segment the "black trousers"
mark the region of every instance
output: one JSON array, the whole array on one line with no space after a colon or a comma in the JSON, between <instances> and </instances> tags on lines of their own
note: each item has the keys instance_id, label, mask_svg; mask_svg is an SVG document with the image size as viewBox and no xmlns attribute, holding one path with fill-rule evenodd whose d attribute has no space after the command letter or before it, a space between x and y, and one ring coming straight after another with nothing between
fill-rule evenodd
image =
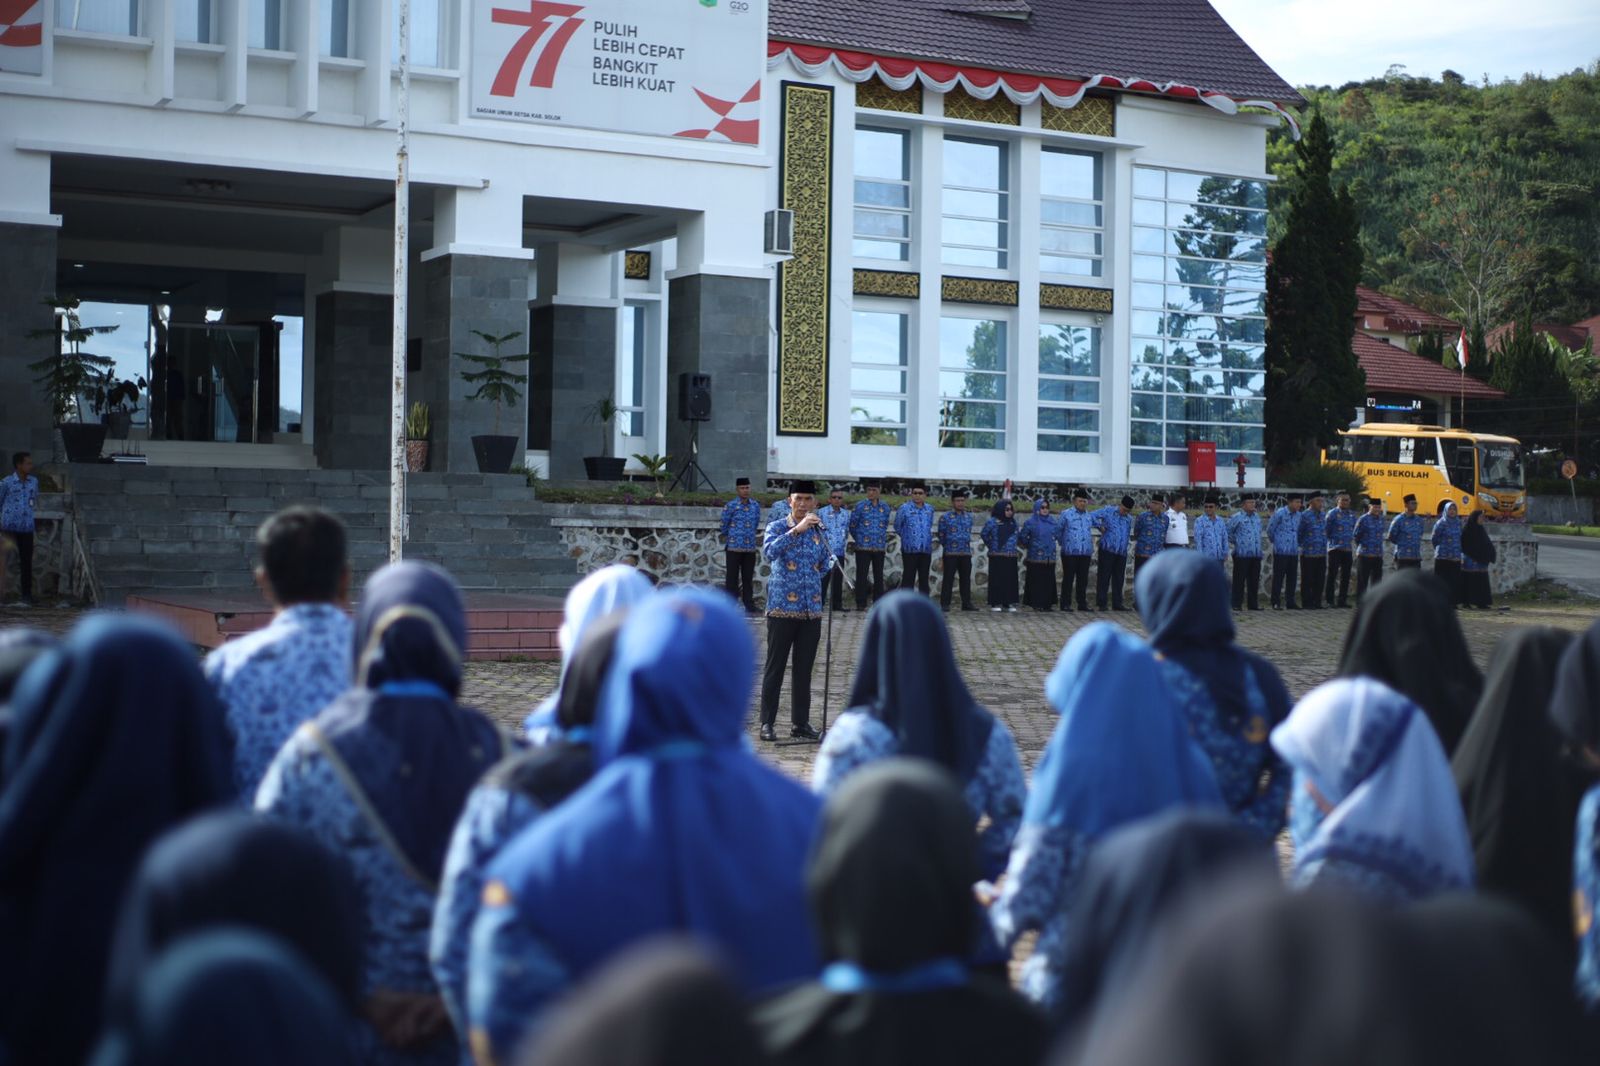
<instances>
[{"instance_id":1,"label":"black trousers","mask_svg":"<svg viewBox=\"0 0 1600 1066\"><path fill-rule=\"evenodd\" d=\"M873 602L881 599L884 593L884 552L880 550L863 550L859 548L855 552L856 562L856 578L855 597L856 607L864 609L867 605L869 585L868 572L870 567L871 579L870 588Z\"/></svg>"},{"instance_id":2,"label":"black trousers","mask_svg":"<svg viewBox=\"0 0 1600 1066\"><path fill-rule=\"evenodd\" d=\"M1123 598L1126 567L1126 555L1114 553L1101 549L1098 553L1096 581L1096 605L1103 610L1107 608L1107 595L1109 590L1111 599L1111 606L1118 611L1124 609Z\"/></svg>"},{"instance_id":3,"label":"black trousers","mask_svg":"<svg viewBox=\"0 0 1600 1066\"><path fill-rule=\"evenodd\" d=\"M20 576L20 596L24 599L31 599L33 588L33 565L35 541L35 534L31 532L11 532L6 534L17 546Z\"/></svg>"},{"instance_id":4,"label":"black trousers","mask_svg":"<svg viewBox=\"0 0 1600 1066\"><path fill-rule=\"evenodd\" d=\"M1395 563L1396 570L1413 569L1421 569L1421 558L1409 559L1396 558Z\"/></svg>"},{"instance_id":5,"label":"black trousers","mask_svg":"<svg viewBox=\"0 0 1600 1066\"><path fill-rule=\"evenodd\" d=\"M1337 604L1340 608L1348 605L1349 588L1352 563L1352 551L1348 549L1332 549L1328 555L1324 600L1330 605Z\"/></svg>"},{"instance_id":6,"label":"black trousers","mask_svg":"<svg viewBox=\"0 0 1600 1066\"><path fill-rule=\"evenodd\" d=\"M1299 556L1275 554L1271 585L1271 604L1274 608L1282 605L1292 609L1296 609L1295 593L1300 560Z\"/></svg>"},{"instance_id":7,"label":"black trousers","mask_svg":"<svg viewBox=\"0 0 1600 1066\"><path fill-rule=\"evenodd\" d=\"M1072 555L1062 554L1063 574L1061 590L1061 607L1068 610L1075 603L1078 610L1087 610L1088 580L1090 555ZM1075 598L1072 592L1076 586Z\"/></svg>"},{"instance_id":8,"label":"black trousers","mask_svg":"<svg viewBox=\"0 0 1600 1066\"><path fill-rule=\"evenodd\" d=\"M767 616L767 654L762 683L761 708L761 725L774 725L785 672L792 657L791 692L791 724L796 727L809 724L809 713L813 667L822 632L822 619L808 619Z\"/></svg>"},{"instance_id":9,"label":"black trousers","mask_svg":"<svg viewBox=\"0 0 1600 1066\"><path fill-rule=\"evenodd\" d=\"M1320 609L1323 605L1327 565L1326 556L1322 554L1314 554L1300 557L1300 578L1301 604L1305 609Z\"/></svg>"},{"instance_id":10,"label":"black trousers","mask_svg":"<svg viewBox=\"0 0 1600 1066\"><path fill-rule=\"evenodd\" d=\"M943 556L943 571L940 584L940 601L943 609L948 610L951 605L956 582L959 577L961 593L962 610L969 610L973 608L971 589L972 559L971 555L954 555L947 552Z\"/></svg>"},{"instance_id":11,"label":"black trousers","mask_svg":"<svg viewBox=\"0 0 1600 1066\"><path fill-rule=\"evenodd\" d=\"M844 581L843 564L842 560L832 568L824 580L824 596L831 598L832 610L843 610L842 600Z\"/></svg>"},{"instance_id":12,"label":"black trousers","mask_svg":"<svg viewBox=\"0 0 1600 1066\"><path fill-rule=\"evenodd\" d=\"M902 569L901 589L916 589L925 595L930 593L931 552L914 552L902 551Z\"/></svg>"},{"instance_id":13,"label":"black trousers","mask_svg":"<svg viewBox=\"0 0 1600 1066\"><path fill-rule=\"evenodd\" d=\"M1441 560L1436 557L1434 563L1434 574L1442 579L1450 589L1452 603L1459 605L1466 603L1464 588L1462 564L1461 560Z\"/></svg>"},{"instance_id":14,"label":"black trousers","mask_svg":"<svg viewBox=\"0 0 1600 1066\"><path fill-rule=\"evenodd\" d=\"M1383 556L1368 556L1362 555L1357 559L1355 596L1358 604L1369 585L1376 585L1382 580L1383 572Z\"/></svg>"},{"instance_id":15,"label":"black trousers","mask_svg":"<svg viewBox=\"0 0 1600 1066\"><path fill-rule=\"evenodd\" d=\"M1241 610L1247 606L1251 610L1259 610L1259 591L1262 560L1260 556L1252 557L1243 557L1233 556L1231 604L1234 610Z\"/></svg>"},{"instance_id":16,"label":"black trousers","mask_svg":"<svg viewBox=\"0 0 1600 1066\"><path fill-rule=\"evenodd\" d=\"M757 556L757 552L728 550L725 554L726 558L726 588L729 594L737 600L741 600L747 612L755 610L753 581Z\"/></svg>"}]
</instances>

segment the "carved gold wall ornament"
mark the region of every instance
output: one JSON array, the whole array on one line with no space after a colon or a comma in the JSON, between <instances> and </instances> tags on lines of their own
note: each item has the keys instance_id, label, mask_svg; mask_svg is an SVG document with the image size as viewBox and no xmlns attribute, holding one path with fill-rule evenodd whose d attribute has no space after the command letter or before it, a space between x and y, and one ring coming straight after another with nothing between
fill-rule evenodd
<instances>
[{"instance_id":1,"label":"carved gold wall ornament","mask_svg":"<svg viewBox=\"0 0 1600 1066\"><path fill-rule=\"evenodd\" d=\"M860 295L917 299L920 294L920 275L910 272L889 271L866 269L855 269L853 273L853 294Z\"/></svg>"},{"instance_id":2,"label":"carved gold wall ornament","mask_svg":"<svg viewBox=\"0 0 1600 1066\"><path fill-rule=\"evenodd\" d=\"M912 114L921 114L923 109L923 91L920 84L915 84L904 90L896 90L875 77L856 86L856 108Z\"/></svg>"},{"instance_id":3,"label":"carved gold wall ornament","mask_svg":"<svg viewBox=\"0 0 1600 1066\"><path fill-rule=\"evenodd\" d=\"M784 81L781 87L780 205L794 211L794 256L779 266L777 429L779 435L826 436L828 431L829 312L833 91L830 87Z\"/></svg>"},{"instance_id":4,"label":"carved gold wall ornament","mask_svg":"<svg viewBox=\"0 0 1600 1066\"><path fill-rule=\"evenodd\" d=\"M973 96L958 85L944 95L944 116L950 118L1012 126L1020 126L1020 107L1009 99L1003 91L998 91L991 99L983 100Z\"/></svg>"},{"instance_id":5,"label":"carved gold wall ornament","mask_svg":"<svg viewBox=\"0 0 1600 1066\"><path fill-rule=\"evenodd\" d=\"M649 280L651 271L651 253L647 251L630 250L625 253L624 278L631 280Z\"/></svg>"},{"instance_id":6,"label":"carved gold wall ornament","mask_svg":"<svg viewBox=\"0 0 1600 1066\"><path fill-rule=\"evenodd\" d=\"M1113 312L1113 295L1111 289L1053 284L1040 284L1040 306L1047 309L1108 313Z\"/></svg>"},{"instance_id":7,"label":"carved gold wall ornament","mask_svg":"<svg viewBox=\"0 0 1600 1066\"><path fill-rule=\"evenodd\" d=\"M1101 96L1085 96L1073 108L1059 108L1047 102L1042 103L1041 125L1044 130L1109 137L1115 136L1115 103L1113 98Z\"/></svg>"},{"instance_id":8,"label":"carved gold wall ornament","mask_svg":"<svg viewBox=\"0 0 1600 1066\"><path fill-rule=\"evenodd\" d=\"M1017 307L1019 301L1019 283L1011 280L944 276L941 280L941 297L942 301Z\"/></svg>"}]
</instances>

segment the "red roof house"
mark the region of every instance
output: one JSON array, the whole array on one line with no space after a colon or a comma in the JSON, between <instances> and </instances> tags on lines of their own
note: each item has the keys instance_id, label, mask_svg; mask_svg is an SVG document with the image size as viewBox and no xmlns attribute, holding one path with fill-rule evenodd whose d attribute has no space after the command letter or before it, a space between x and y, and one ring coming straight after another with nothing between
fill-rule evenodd
<instances>
[{"instance_id":1,"label":"red roof house","mask_svg":"<svg viewBox=\"0 0 1600 1066\"><path fill-rule=\"evenodd\" d=\"M1357 328L1373 333L1384 333L1406 336L1417 335L1426 332L1446 332L1459 334L1462 328L1460 323L1364 286L1358 286Z\"/></svg>"},{"instance_id":2,"label":"red roof house","mask_svg":"<svg viewBox=\"0 0 1600 1066\"><path fill-rule=\"evenodd\" d=\"M1353 347L1359 363L1366 375L1368 393L1384 392L1418 396L1491 400L1504 399L1504 393L1469 375L1463 375L1381 338L1356 330L1353 336Z\"/></svg>"}]
</instances>

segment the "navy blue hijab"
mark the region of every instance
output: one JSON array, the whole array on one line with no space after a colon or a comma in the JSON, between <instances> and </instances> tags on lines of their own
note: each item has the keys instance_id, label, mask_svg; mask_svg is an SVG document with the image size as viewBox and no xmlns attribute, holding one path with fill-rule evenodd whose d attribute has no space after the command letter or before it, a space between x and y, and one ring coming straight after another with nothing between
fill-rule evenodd
<instances>
[{"instance_id":1,"label":"navy blue hijab","mask_svg":"<svg viewBox=\"0 0 1600 1066\"><path fill-rule=\"evenodd\" d=\"M5 790L0 795L0 1041L18 1063L78 1063L99 1028L107 955L121 897L147 846L166 829L201 811L235 802L231 779L232 751L221 708L201 672L195 651L164 623L131 615L96 614L81 622L63 643L32 664L12 696L13 730L5 752Z\"/></svg>"},{"instance_id":2,"label":"navy blue hijab","mask_svg":"<svg viewBox=\"0 0 1600 1066\"><path fill-rule=\"evenodd\" d=\"M1002 499L994 504L991 510L991 517L998 522L998 541L1003 545L1013 536L1017 533L1017 524L1015 518L1015 509L1013 501L1009 499ZM1012 510L1013 514L1012 518L1007 518L1005 513L1008 508Z\"/></svg>"},{"instance_id":3,"label":"navy blue hijab","mask_svg":"<svg viewBox=\"0 0 1600 1066\"><path fill-rule=\"evenodd\" d=\"M465 609L459 587L445 570L427 563L404 562L384 567L372 575L364 589L354 628L355 685L316 718L317 727L351 772L414 872L429 883L438 883L450 836L471 787L504 754L502 738L493 724L476 711L457 707L467 644Z\"/></svg>"},{"instance_id":4,"label":"navy blue hijab","mask_svg":"<svg viewBox=\"0 0 1600 1066\"><path fill-rule=\"evenodd\" d=\"M964 785L972 779L983 758L996 719L973 699L958 669L944 621L930 600L907 589L893 592L873 606L868 618L850 699L850 709L865 712L892 730L899 740L899 755L925 758L950 770Z\"/></svg>"}]
</instances>

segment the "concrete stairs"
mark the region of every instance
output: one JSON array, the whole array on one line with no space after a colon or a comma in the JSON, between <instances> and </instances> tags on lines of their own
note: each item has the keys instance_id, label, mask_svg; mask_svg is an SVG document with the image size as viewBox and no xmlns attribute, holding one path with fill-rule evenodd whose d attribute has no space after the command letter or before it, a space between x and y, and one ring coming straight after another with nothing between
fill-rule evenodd
<instances>
[{"instance_id":1,"label":"concrete stairs","mask_svg":"<svg viewBox=\"0 0 1600 1066\"><path fill-rule=\"evenodd\" d=\"M295 503L312 503L334 512L347 524L356 592L365 578L387 560L388 474L383 471L248 469L91 464L72 464L70 477L79 523L104 604L117 606L132 592L192 593L252 590L257 526L275 511ZM407 479L411 529L404 555L446 566L467 591L562 596L580 577L557 532L520 475L416 474Z\"/></svg>"}]
</instances>

